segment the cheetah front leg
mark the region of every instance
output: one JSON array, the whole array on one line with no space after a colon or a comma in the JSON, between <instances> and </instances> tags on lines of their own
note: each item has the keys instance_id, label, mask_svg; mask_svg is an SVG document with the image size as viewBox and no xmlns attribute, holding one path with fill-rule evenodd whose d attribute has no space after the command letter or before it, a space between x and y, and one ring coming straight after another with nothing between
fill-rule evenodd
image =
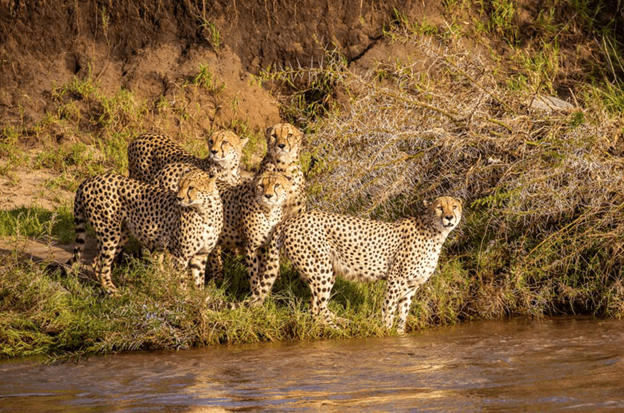
<instances>
[{"instance_id":1,"label":"cheetah front leg","mask_svg":"<svg viewBox=\"0 0 624 413\"><path fill-rule=\"evenodd\" d=\"M209 255L208 262L209 260L209 266L208 264L210 278L216 280L214 281L220 280L219 281L224 279L223 271L223 267L222 250L220 245L216 245L212 251Z\"/></svg>"},{"instance_id":2,"label":"cheetah front leg","mask_svg":"<svg viewBox=\"0 0 624 413\"><path fill-rule=\"evenodd\" d=\"M330 327L337 329L338 327L337 323L344 324L348 323L348 320L338 317L328 308L328 304L333 286L335 282L335 278L332 266L329 259L319 259L316 265L308 261L308 265L312 267L307 269L304 273L311 291L311 312L318 317L326 324Z\"/></svg>"},{"instance_id":3,"label":"cheetah front leg","mask_svg":"<svg viewBox=\"0 0 624 413\"><path fill-rule=\"evenodd\" d=\"M254 291L257 287L259 280L259 274L261 255L261 251L264 252L264 249L258 248L254 245L247 244L245 247L245 258L248 274L250 280L251 290Z\"/></svg>"},{"instance_id":4,"label":"cheetah front leg","mask_svg":"<svg viewBox=\"0 0 624 413\"><path fill-rule=\"evenodd\" d=\"M404 333L406 320L408 315L412 300L418 288L423 284L421 278L408 280L396 276L389 278L386 290L383 309L382 310L382 318L386 327L389 329L392 327L395 313L398 309L398 314L396 326L398 333Z\"/></svg>"},{"instance_id":5,"label":"cheetah front leg","mask_svg":"<svg viewBox=\"0 0 624 413\"><path fill-rule=\"evenodd\" d=\"M261 249L261 254L264 258L261 262L260 270L257 277L256 281L251 283L252 295L249 305L252 306L262 305L272 288L279 274L280 264L279 246L276 237L273 237L265 254L264 248Z\"/></svg>"},{"instance_id":6,"label":"cheetah front leg","mask_svg":"<svg viewBox=\"0 0 624 413\"><path fill-rule=\"evenodd\" d=\"M280 249L281 247L278 235L280 231L278 228L271 237L267 247L262 247L260 253L262 258L259 272L258 273L256 279L251 281L252 298L246 303L250 306L258 306L263 304L270 292L276 280L279 276L280 266Z\"/></svg>"},{"instance_id":7,"label":"cheetah front leg","mask_svg":"<svg viewBox=\"0 0 624 413\"><path fill-rule=\"evenodd\" d=\"M326 284L327 289L325 292L325 287L312 289L312 285L311 288L312 293L311 302L311 312L325 324L331 328L335 329L339 329L339 325L344 325L349 323L349 320L337 316L328 308L328 304L331 294L331 290L333 286L333 281Z\"/></svg>"},{"instance_id":8,"label":"cheetah front leg","mask_svg":"<svg viewBox=\"0 0 624 413\"><path fill-rule=\"evenodd\" d=\"M389 275L384 296L384 301L382 309L382 319L387 329L392 329L394 318L398 305L399 298L402 294L403 286L398 274L395 271L393 275Z\"/></svg>"},{"instance_id":9,"label":"cheetah front leg","mask_svg":"<svg viewBox=\"0 0 624 413\"><path fill-rule=\"evenodd\" d=\"M407 290L403 293L402 297L398 301L398 311L397 328L397 332L404 333L406 320L408 315L412 300L419 286L412 286Z\"/></svg>"},{"instance_id":10,"label":"cheetah front leg","mask_svg":"<svg viewBox=\"0 0 624 413\"><path fill-rule=\"evenodd\" d=\"M411 277L403 283L404 287L398 302L398 310L397 331L401 333L404 332L406 320L410 309L411 303L416 292L421 285L425 282L428 277L423 274L413 277Z\"/></svg>"},{"instance_id":11,"label":"cheetah front leg","mask_svg":"<svg viewBox=\"0 0 624 413\"><path fill-rule=\"evenodd\" d=\"M173 265L180 278L179 279L180 284L184 290L187 286L187 281L186 270L189 263L189 259L185 257L177 255L172 253L171 256L173 263Z\"/></svg>"}]
</instances>

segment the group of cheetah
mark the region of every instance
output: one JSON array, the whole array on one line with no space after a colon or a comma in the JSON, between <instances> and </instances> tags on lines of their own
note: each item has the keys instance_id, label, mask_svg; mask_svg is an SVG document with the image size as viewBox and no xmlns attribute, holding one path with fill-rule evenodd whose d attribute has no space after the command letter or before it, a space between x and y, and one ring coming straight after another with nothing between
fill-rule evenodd
<instances>
[{"instance_id":1,"label":"group of cheetah","mask_svg":"<svg viewBox=\"0 0 624 413\"><path fill-rule=\"evenodd\" d=\"M76 241L73 255L67 264L72 265L80 259L85 243L85 223L90 221L98 241L98 251L93 263L93 270L107 293L114 294L117 290L111 279L111 264L131 234L148 250L169 252L177 269L186 270L189 266L196 287L203 287L206 272L217 278L222 276L221 249L243 250L253 296L244 305L262 305L280 272L280 254L287 257L311 290L311 311L333 327L336 317L327 307L336 275L359 281L387 280L382 315L385 325L391 329L398 310L397 331L403 332L411 301L416 291L434 272L443 243L450 232L458 225L462 212L462 203L453 197L442 197L425 204L426 210L421 216L405 218L391 223L307 209L304 175L299 160L303 132L289 123L279 123L266 129L267 152L252 179L241 179L240 165L246 140L229 131L215 131L208 140L209 156L204 159L193 156L164 135L143 134L128 145L129 176L103 174L85 180L77 189L74 206Z\"/></svg>"}]
</instances>

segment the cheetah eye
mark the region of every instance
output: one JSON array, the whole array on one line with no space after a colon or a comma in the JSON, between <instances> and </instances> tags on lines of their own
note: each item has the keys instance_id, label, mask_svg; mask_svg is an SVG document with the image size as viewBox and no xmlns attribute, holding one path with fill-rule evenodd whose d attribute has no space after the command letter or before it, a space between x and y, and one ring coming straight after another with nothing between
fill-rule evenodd
<instances>
[{"instance_id":1,"label":"cheetah eye","mask_svg":"<svg viewBox=\"0 0 624 413\"><path fill-rule=\"evenodd\" d=\"M452 209L453 207L453 210L455 210L457 209L457 205L453 205Z\"/></svg>"},{"instance_id":2,"label":"cheetah eye","mask_svg":"<svg viewBox=\"0 0 624 413\"><path fill-rule=\"evenodd\" d=\"M438 206L436 209L440 211L443 211L443 207L442 206Z\"/></svg>"},{"instance_id":3,"label":"cheetah eye","mask_svg":"<svg viewBox=\"0 0 624 413\"><path fill-rule=\"evenodd\" d=\"M211 139L207 142L211 145L215 144L213 143L215 142Z\"/></svg>"},{"instance_id":4,"label":"cheetah eye","mask_svg":"<svg viewBox=\"0 0 624 413\"><path fill-rule=\"evenodd\" d=\"M294 135L292 133L288 133L287 138L290 138Z\"/></svg>"}]
</instances>

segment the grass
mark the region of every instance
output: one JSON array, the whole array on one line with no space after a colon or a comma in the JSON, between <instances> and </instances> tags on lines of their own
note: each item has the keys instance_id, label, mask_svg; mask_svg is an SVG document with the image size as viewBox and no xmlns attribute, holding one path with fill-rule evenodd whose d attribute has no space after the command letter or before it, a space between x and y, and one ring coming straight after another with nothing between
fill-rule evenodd
<instances>
[{"instance_id":1,"label":"grass","mask_svg":"<svg viewBox=\"0 0 624 413\"><path fill-rule=\"evenodd\" d=\"M22 207L10 210L0 210L0 237L15 237L19 241L21 237L56 239L62 243L67 244L72 242L74 238L73 229L73 211L67 206L61 206L55 211L49 211L36 206L34 207Z\"/></svg>"},{"instance_id":2,"label":"grass","mask_svg":"<svg viewBox=\"0 0 624 413\"><path fill-rule=\"evenodd\" d=\"M219 51L222 48L223 44L220 31L214 23L208 21L204 18L202 18L202 22L200 25L205 39L208 43L215 51Z\"/></svg>"},{"instance_id":3,"label":"grass","mask_svg":"<svg viewBox=\"0 0 624 413\"><path fill-rule=\"evenodd\" d=\"M191 83L200 87L204 88L211 94L215 95L221 92L225 87L225 83L218 81L215 75L213 74L208 65L199 64L199 71L196 75L191 78Z\"/></svg>"},{"instance_id":4,"label":"grass","mask_svg":"<svg viewBox=\"0 0 624 413\"><path fill-rule=\"evenodd\" d=\"M283 118L307 131L302 161L307 172L309 204L315 208L386 220L419 213L422 200L448 194L464 199L465 217L446 243L436 274L417 292L407 323L408 330L472 319L527 315L532 317L576 313L620 318L624 316L624 253L624 188L621 114L624 108L621 61L611 25L602 23L587 2L549 1L528 30L517 30L518 9L514 1L479 2L476 8L464 1L444 1L449 24L434 26L426 17L414 23L399 10L385 28L382 42L389 46L399 43L419 53L413 59L408 56L373 63L367 70L355 70L340 50L328 50L324 61L311 67L270 68L254 79L280 98ZM285 261L280 280L263 308L213 312L204 302L207 295L240 301L250 293L241 259L228 258L224 283L209 283L205 290L180 290L170 276L140 259L114 269L114 282L122 288L120 297L104 298L93 280L44 273L45 264L19 260L25 237L70 243L73 238L70 207L64 206L54 211L28 208L0 212L0 234L15 243L15 253L0 257L0 357L14 357L35 354L77 355L141 349L171 349L225 343L387 335L380 319L384 283L358 284L338 279L329 305L338 315L353 321L339 330L330 330L310 317L308 310L309 291ZM43 141L49 136L74 136L78 141L46 147L27 165L59 173L50 187L73 188L83 177L109 170L126 172L126 143L148 125L170 131L172 124L199 125L198 111L183 98L195 88L218 97L222 84L205 65L176 92L179 99L162 98L152 109L124 89L109 99L98 92L97 81L88 77L54 89L59 108L33 127L4 126L0 147L5 176L24 163L25 152L14 146L27 131ZM245 166L250 170L264 148L264 136L251 133L244 119L234 119L229 127L251 139L245 150ZM536 96L560 94L575 105L565 112L546 112L530 108ZM189 139L188 150L201 156L207 155L203 142ZM569 62L570 44L590 52ZM236 112L237 99L227 103Z\"/></svg>"},{"instance_id":5,"label":"grass","mask_svg":"<svg viewBox=\"0 0 624 413\"><path fill-rule=\"evenodd\" d=\"M114 281L121 289L121 295L114 297L103 297L97 283L89 279L77 277L62 277L59 273L49 274L43 272L44 265L26 261L16 265L10 256L2 256L4 270L0 274L0 341L0 357L15 357L40 354L71 356L78 356L89 353L104 354L120 351L159 349L181 349L199 345L301 339L317 339L323 337L377 336L385 334L379 319L371 317L378 309L361 300L346 300L350 304L344 309L338 304L351 295L350 286L337 286L337 302L333 305L340 315L354 320L343 330L330 330L314 321L308 312L303 300L306 286L292 278L293 274L285 270L276 286L274 295L263 307L228 311L211 311L204 302L209 295L225 298L240 297L250 292L245 272L236 262L227 264L229 276L222 285L209 284L205 290L183 290L171 279L173 270L158 271L147 261L133 261L129 267L115 268ZM376 304L381 302L381 289L373 288ZM363 296L370 300L368 290Z\"/></svg>"}]
</instances>

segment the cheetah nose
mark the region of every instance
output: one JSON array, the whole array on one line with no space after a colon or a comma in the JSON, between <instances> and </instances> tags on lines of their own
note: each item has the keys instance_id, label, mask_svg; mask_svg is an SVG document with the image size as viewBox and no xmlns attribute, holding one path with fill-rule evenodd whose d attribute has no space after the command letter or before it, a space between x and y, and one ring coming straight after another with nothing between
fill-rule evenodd
<instances>
[{"instance_id":1,"label":"cheetah nose","mask_svg":"<svg viewBox=\"0 0 624 413\"><path fill-rule=\"evenodd\" d=\"M451 215L447 215L446 217L445 215L445 219L449 221L452 221L454 217Z\"/></svg>"},{"instance_id":2,"label":"cheetah nose","mask_svg":"<svg viewBox=\"0 0 624 413\"><path fill-rule=\"evenodd\" d=\"M272 198L274 196L271 194L265 194L265 197L268 199Z\"/></svg>"},{"instance_id":3,"label":"cheetah nose","mask_svg":"<svg viewBox=\"0 0 624 413\"><path fill-rule=\"evenodd\" d=\"M286 146L286 144L279 144L277 145L280 149L284 149Z\"/></svg>"},{"instance_id":4,"label":"cheetah nose","mask_svg":"<svg viewBox=\"0 0 624 413\"><path fill-rule=\"evenodd\" d=\"M177 195L177 199L179 203L180 203L184 201L184 197L178 196Z\"/></svg>"},{"instance_id":5,"label":"cheetah nose","mask_svg":"<svg viewBox=\"0 0 624 413\"><path fill-rule=\"evenodd\" d=\"M215 155L219 152L216 150L211 150L210 152L214 155Z\"/></svg>"}]
</instances>

